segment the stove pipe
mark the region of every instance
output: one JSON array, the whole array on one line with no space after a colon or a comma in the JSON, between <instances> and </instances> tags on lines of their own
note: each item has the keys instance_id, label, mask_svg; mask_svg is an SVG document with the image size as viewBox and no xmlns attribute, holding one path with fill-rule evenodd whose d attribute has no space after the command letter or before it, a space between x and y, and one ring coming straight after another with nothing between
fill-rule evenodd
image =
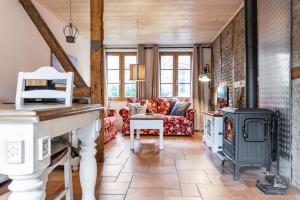
<instances>
[{"instance_id":1,"label":"stove pipe","mask_svg":"<svg viewBox=\"0 0 300 200\"><path fill-rule=\"evenodd\" d=\"M246 53L246 107L249 108L256 108L258 107L257 102L257 90L258 74L257 76L258 61L257 56L258 58L257 35L257 0L245 0L245 31Z\"/></svg>"}]
</instances>

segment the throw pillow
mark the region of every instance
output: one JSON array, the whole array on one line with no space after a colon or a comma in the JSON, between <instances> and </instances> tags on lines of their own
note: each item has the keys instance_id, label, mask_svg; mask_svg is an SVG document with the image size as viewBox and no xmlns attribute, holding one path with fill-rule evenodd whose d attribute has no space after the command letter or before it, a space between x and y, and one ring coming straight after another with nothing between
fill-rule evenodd
<instances>
[{"instance_id":1,"label":"throw pillow","mask_svg":"<svg viewBox=\"0 0 300 200\"><path fill-rule=\"evenodd\" d=\"M130 113L131 116L137 114L145 114L146 112L147 107L146 106L142 106L138 103L131 103L128 105Z\"/></svg>"},{"instance_id":2,"label":"throw pillow","mask_svg":"<svg viewBox=\"0 0 300 200\"><path fill-rule=\"evenodd\" d=\"M162 98L158 99L158 113L161 114L167 115L170 109L171 103L172 103L172 99L165 98Z\"/></svg>"},{"instance_id":3,"label":"throw pillow","mask_svg":"<svg viewBox=\"0 0 300 200\"><path fill-rule=\"evenodd\" d=\"M158 112L158 100L156 99L150 99L148 103L148 107L151 113L153 113L157 114Z\"/></svg>"},{"instance_id":4,"label":"throw pillow","mask_svg":"<svg viewBox=\"0 0 300 200\"><path fill-rule=\"evenodd\" d=\"M168 111L167 115L170 115L176 103L177 102L173 100L170 105L169 111Z\"/></svg>"},{"instance_id":5,"label":"throw pillow","mask_svg":"<svg viewBox=\"0 0 300 200\"><path fill-rule=\"evenodd\" d=\"M137 109L137 114L145 114L146 112L147 106L142 105L144 106L142 106L138 104Z\"/></svg>"},{"instance_id":6,"label":"throw pillow","mask_svg":"<svg viewBox=\"0 0 300 200\"><path fill-rule=\"evenodd\" d=\"M190 107L191 103L185 102L176 102L176 103L173 108L170 114L170 115L177 116L186 116L187 109Z\"/></svg>"}]
</instances>

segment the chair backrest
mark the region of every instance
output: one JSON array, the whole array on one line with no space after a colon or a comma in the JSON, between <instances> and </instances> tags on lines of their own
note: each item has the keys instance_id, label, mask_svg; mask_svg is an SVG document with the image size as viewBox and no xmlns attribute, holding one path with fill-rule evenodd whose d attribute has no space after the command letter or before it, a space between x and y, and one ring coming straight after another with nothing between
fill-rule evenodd
<instances>
[{"instance_id":1,"label":"chair backrest","mask_svg":"<svg viewBox=\"0 0 300 200\"><path fill-rule=\"evenodd\" d=\"M66 73L64 72L58 72L55 68L48 66L44 66L40 68L33 72L19 72L17 86L15 103L17 108L20 108L24 103L24 99L45 99L52 98L65 99L65 105L67 106L71 106L72 104L73 88L73 73L71 72ZM65 80L66 82L66 89L65 91L55 90L43 89L45 90L35 90L25 91L26 80Z\"/></svg>"}]
</instances>

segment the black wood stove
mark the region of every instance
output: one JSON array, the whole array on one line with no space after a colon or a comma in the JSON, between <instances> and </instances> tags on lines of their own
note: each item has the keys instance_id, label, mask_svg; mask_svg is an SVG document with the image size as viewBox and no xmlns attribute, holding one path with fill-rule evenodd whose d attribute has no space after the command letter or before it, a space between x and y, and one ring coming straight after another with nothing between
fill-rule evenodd
<instances>
[{"instance_id":1,"label":"black wood stove","mask_svg":"<svg viewBox=\"0 0 300 200\"><path fill-rule=\"evenodd\" d=\"M239 179L239 171L241 166L263 165L269 169L272 161L272 120L273 112L269 110L258 108L257 97L258 95L257 90L258 86L257 75L258 62L257 53L257 4L256 0L245 0L245 30L246 52L246 108L242 108L238 109L234 108L227 108L221 109L224 113L223 117L224 121L223 132L223 153L234 163L234 176L235 180Z\"/></svg>"},{"instance_id":2,"label":"black wood stove","mask_svg":"<svg viewBox=\"0 0 300 200\"><path fill-rule=\"evenodd\" d=\"M240 167L245 166L252 166L257 165L262 166L266 166L269 171L272 160L272 143L273 135L272 137L273 112L269 110L263 109L246 109L224 108L222 110L224 114L223 116L224 120L223 133L223 153L233 162L234 166L234 179L237 180L239 179L239 173Z\"/></svg>"}]
</instances>

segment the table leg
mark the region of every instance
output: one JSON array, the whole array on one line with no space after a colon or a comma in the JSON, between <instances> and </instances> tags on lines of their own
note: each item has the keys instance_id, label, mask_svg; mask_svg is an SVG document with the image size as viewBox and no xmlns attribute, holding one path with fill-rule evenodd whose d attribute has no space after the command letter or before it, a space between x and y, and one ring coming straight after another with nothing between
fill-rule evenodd
<instances>
[{"instance_id":1,"label":"table leg","mask_svg":"<svg viewBox=\"0 0 300 200\"><path fill-rule=\"evenodd\" d=\"M159 149L163 150L161 149L165 148L163 146L163 137L164 137L163 133L163 129L160 129L159 134Z\"/></svg>"},{"instance_id":2,"label":"table leg","mask_svg":"<svg viewBox=\"0 0 300 200\"><path fill-rule=\"evenodd\" d=\"M131 124L130 131L130 149L132 149L133 151L134 147L134 128L133 130L132 126Z\"/></svg>"},{"instance_id":3,"label":"table leg","mask_svg":"<svg viewBox=\"0 0 300 200\"><path fill-rule=\"evenodd\" d=\"M76 131L72 131L71 136L71 142L72 148L76 148L77 149L79 148L78 139L77 133ZM75 156L77 157L71 158L71 160L72 170L77 172L79 169L79 163L80 161L79 156Z\"/></svg>"},{"instance_id":4,"label":"table leg","mask_svg":"<svg viewBox=\"0 0 300 200\"><path fill-rule=\"evenodd\" d=\"M137 134L136 139L139 140L140 138L140 134L141 130L139 129L137 129Z\"/></svg>"},{"instance_id":5,"label":"table leg","mask_svg":"<svg viewBox=\"0 0 300 200\"><path fill-rule=\"evenodd\" d=\"M11 200L41 200L45 199L44 183L43 176L41 173L35 173L30 175L16 176L9 176L9 178L13 180L11 184L9 186L9 190L12 192L8 199Z\"/></svg>"},{"instance_id":6,"label":"table leg","mask_svg":"<svg viewBox=\"0 0 300 200\"><path fill-rule=\"evenodd\" d=\"M95 141L98 135L97 136L96 127L96 123L94 123L90 125L77 131L79 140L81 141L81 143L80 148L81 146L80 155L81 156L80 163L80 171L79 169L80 180L82 192L82 200L95 200L95 188L97 176L97 165L95 156L96 154L96 148L95 150L96 145Z\"/></svg>"}]
</instances>

